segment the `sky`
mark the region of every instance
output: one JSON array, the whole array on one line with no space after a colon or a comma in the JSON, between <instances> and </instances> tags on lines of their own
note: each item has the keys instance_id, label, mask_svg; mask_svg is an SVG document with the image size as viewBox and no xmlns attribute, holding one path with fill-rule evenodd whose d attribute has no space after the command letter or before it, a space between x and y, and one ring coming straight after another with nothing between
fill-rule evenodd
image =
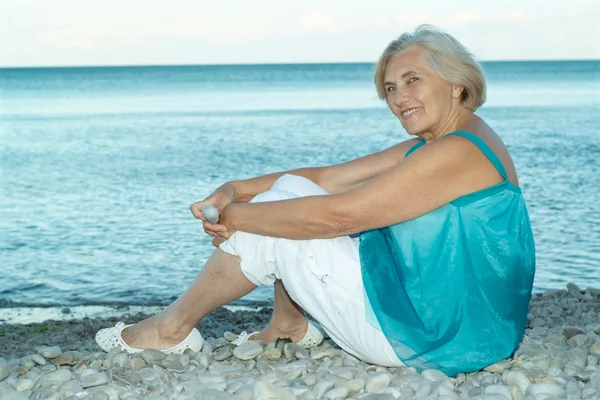
<instances>
[{"instance_id":1,"label":"sky","mask_svg":"<svg viewBox=\"0 0 600 400\"><path fill-rule=\"evenodd\" d=\"M402 33L424 23L434 24L449 32L464 44L481 60L525 60L600 59L600 0L507 0L497 1L475 0L434 1L370 0L366 1L338 0L217 0L0 0L0 67L122 65L241 64L344 62L374 62L389 42Z\"/></svg>"}]
</instances>

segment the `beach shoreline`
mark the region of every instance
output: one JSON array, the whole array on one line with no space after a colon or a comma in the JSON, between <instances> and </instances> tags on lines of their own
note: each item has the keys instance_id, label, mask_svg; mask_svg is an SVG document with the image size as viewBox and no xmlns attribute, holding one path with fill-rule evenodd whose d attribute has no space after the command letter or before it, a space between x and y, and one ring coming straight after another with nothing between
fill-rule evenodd
<instances>
[{"instance_id":1,"label":"beach shoreline","mask_svg":"<svg viewBox=\"0 0 600 400\"><path fill-rule=\"evenodd\" d=\"M222 335L260 330L269 322L271 309L264 307L256 310L221 308L212 313L199 324L198 328L209 344L199 353L175 357L166 364L116 352L102 353L93 340L97 329L115 325L119 321L133 323L145 318L150 314L126 309L116 315L57 320L25 324L0 322L0 398L16 399L37 398L80 398L92 394L98 398L195 398L234 399L287 398L291 399L346 398L370 398L377 399L405 397L422 398L489 398L510 400L564 398L599 399L600 393L600 289L582 289L571 283L565 289L536 293L532 296L525 335L519 347L512 357L478 372L449 378L434 370L419 372L407 367L388 368L369 365L340 350L330 339L307 352L289 350L283 354L283 345L268 351L281 354L275 360L270 360L265 349L245 361L230 353L236 348ZM61 356L48 353L47 347L60 347Z\"/></svg>"}]
</instances>

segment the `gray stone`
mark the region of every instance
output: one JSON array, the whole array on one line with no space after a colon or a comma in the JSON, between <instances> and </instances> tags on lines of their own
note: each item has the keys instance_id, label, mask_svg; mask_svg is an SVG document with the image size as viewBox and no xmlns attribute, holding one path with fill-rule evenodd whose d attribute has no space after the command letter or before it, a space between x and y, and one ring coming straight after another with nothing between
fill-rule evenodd
<instances>
[{"instance_id":1,"label":"gray stone","mask_svg":"<svg viewBox=\"0 0 600 400\"><path fill-rule=\"evenodd\" d=\"M38 354L32 354L31 357L32 361L33 361L39 365L45 365L46 363L46 359L40 355Z\"/></svg>"},{"instance_id":2,"label":"gray stone","mask_svg":"<svg viewBox=\"0 0 600 400\"><path fill-rule=\"evenodd\" d=\"M50 372L42 376L38 379L37 383L41 385L49 385L57 383L60 383L68 381L72 379L73 375L71 371L67 369L62 369Z\"/></svg>"},{"instance_id":3,"label":"gray stone","mask_svg":"<svg viewBox=\"0 0 600 400\"><path fill-rule=\"evenodd\" d=\"M297 346L295 353L296 358L301 359L305 359L310 357L310 354L308 350L303 348L299 346Z\"/></svg>"},{"instance_id":4,"label":"gray stone","mask_svg":"<svg viewBox=\"0 0 600 400\"><path fill-rule=\"evenodd\" d=\"M144 361L148 364L152 365L156 363L159 363L167 357L167 355L159 350L147 349L143 351L142 350L141 356Z\"/></svg>"},{"instance_id":5,"label":"gray stone","mask_svg":"<svg viewBox=\"0 0 600 400\"><path fill-rule=\"evenodd\" d=\"M2 393L2 400L28 400L30 397L21 392L19 392L15 390L11 390L4 393Z\"/></svg>"},{"instance_id":6,"label":"gray stone","mask_svg":"<svg viewBox=\"0 0 600 400\"><path fill-rule=\"evenodd\" d=\"M243 360L247 360L252 359L262 353L263 349L262 346L254 341L248 341L236 347L233 351L233 355L239 359Z\"/></svg>"},{"instance_id":7,"label":"gray stone","mask_svg":"<svg viewBox=\"0 0 600 400\"><path fill-rule=\"evenodd\" d=\"M585 334L585 331L579 327L575 326L564 326L563 329L563 333L565 336L567 340L573 337L574 336L581 334Z\"/></svg>"},{"instance_id":8,"label":"gray stone","mask_svg":"<svg viewBox=\"0 0 600 400\"><path fill-rule=\"evenodd\" d=\"M43 357L52 359L56 357L61 354L62 354L62 350L59 347L55 346L51 346L49 347L43 347L38 349L38 354L42 356Z\"/></svg>"},{"instance_id":9,"label":"gray stone","mask_svg":"<svg viewBox=\"0 0 600 400\"><path fill-rule=\"evenodd\" d=\"M292 343L285 343L283 351L284 355L285 356L287 360L294 360L296 357L296 350L300 347L296 344Z\"/></svg>"},{"instance_id":10,"label":"gray stone","mask_svg":"<svg viewBox=\"0 0 600 400\"><path fill-rule=\"evenodd\" d=\"M328 391L334 387L335 383L332 381L326 379L322 379L315 384L312 390L317 399L321 399L327 391Z\"/></svg>"},{"instance_id":11,"label":"gray stone","mask_svg":"<svg viewBox=\"0 0 600 400\"><path fill-rule=\"evenodd\" d=\"M85 376L81 378L80 382L83 388L87 388L102 385L108 384L110 380L106 373L100 372L96 372Z\"/></svg>"},{"instance_id":12,"label":"gray stone","mask_svg":"<svg viewBox=\"0 0 600 400\"><path fill-rule=\"evenodd\" d=\"M311 359L315 360L319 360L325 357L329 357L332 358L337 356L341 354L339 349L331 348L321 348L315 347L310 355Z\"/></svg>"},{"instance_id":13,"label":"gray stone","mask_svg":"<svg viewBox=\"0 0 600 400\"><path fill-rule=\"evenodd\" d=\"M4 381L10 374L12 369L11 368L9 364L2 358L0 358L0 382Z\"/></svg>"},{"instance_id":14,"label":"gray stone","mask_svg":"<svg viewBox=\"0 0 600 400\"><path fill-rule=\"evenodd\" d=\"M213 351L213 359L216 361L222 361L227 359L233 356L233 346L231 345L228 345L221 347Z\"/></svg>"},{"instance_id":15,"label":"gray stone","mask_svg":"<svg viewBox=\"0 0 600 400\"><path fill-rule=\"evenodd\" d=\"M78 382L74 380L70 380L70 381L65 382L58 387L58 392L62 397L66 397L74 395L83 391L84 390L81 384Z\"/></svg>"}]
</instances>

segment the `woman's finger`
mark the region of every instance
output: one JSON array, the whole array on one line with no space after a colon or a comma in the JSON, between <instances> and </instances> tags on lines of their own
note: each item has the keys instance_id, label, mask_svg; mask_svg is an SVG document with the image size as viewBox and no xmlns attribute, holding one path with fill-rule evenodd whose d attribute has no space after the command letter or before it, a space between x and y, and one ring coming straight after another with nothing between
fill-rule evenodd
<instances>
[{"instance_id":1,"label":"woman's finger","mask_svg":"<svg viewBox=\"0 0 600 400\"><path fill-rule=\"evenodd\" d=\"M212 224L208 222L204 221L206 222L203 222L203 228L206 230L210 230L216 232L225 232L227 231L227 227L223 225L217 224Z\"/></svg>"}]
</instances>

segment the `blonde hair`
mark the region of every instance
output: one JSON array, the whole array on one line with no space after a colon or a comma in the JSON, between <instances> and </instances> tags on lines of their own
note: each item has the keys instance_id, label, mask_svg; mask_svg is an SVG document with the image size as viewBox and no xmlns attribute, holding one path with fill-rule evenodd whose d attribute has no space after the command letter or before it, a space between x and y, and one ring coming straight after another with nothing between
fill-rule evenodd
<instances>
[{"instance_id":1,"label":"blonde hair","mask_svg":"<svg viewBox=\"0 0 600 400\"><path fill-rule=\"evenodd\" d=\"M474 111L486 101L486 85L484 73L482 67L472 54L456 39L439 28L431 25L420 25L412 32L403 33L398 39L392 41L383 52L376 66L375 83L379 98L383 100L388 96L384 84L384 75L387 64L390 59L413 45L418 45L428 50L429 54L428 61L429 66L446 82L460 86L464 88L461 97L461 104L469 110Z\"/></svg>"}]
</instances>

